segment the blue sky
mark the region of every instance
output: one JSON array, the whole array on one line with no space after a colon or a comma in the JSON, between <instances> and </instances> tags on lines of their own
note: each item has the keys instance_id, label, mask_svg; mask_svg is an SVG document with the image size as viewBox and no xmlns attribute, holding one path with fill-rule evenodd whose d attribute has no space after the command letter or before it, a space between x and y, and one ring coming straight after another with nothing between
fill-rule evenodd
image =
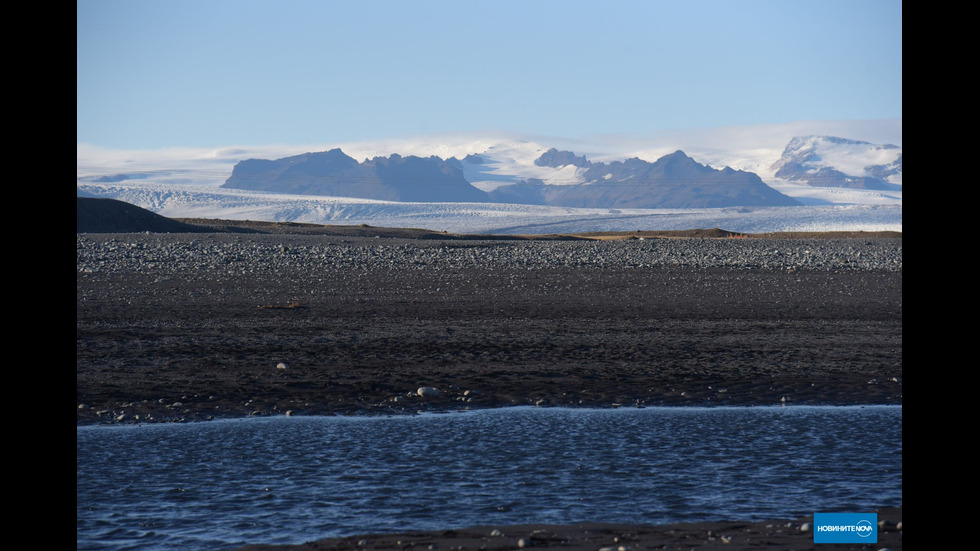
<instances>
[{"instance_id":1,"label":"blue sky","mask_svg":"<svg viewBox=\"0 0 980 551\"><path fill-rule=\"evenodd\" d=\"M500 131L574 138L608 135L636 135L667 130L829 120L901 119L902 115L902 2L897 0L496 0L492 2L363 0L77 0L77 143L120 149L326 143L434 133Z\"/></svg>"}]
</instances>

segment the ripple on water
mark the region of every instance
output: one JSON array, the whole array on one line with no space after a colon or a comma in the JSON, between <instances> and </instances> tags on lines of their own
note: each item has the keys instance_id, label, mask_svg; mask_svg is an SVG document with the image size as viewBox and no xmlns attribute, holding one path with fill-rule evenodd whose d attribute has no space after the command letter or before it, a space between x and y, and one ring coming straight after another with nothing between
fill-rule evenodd
<instances>
[{"instance_id":1,"label":"ripple on water","mask_svg":"<svg viewBox=\"0 0 980 551\"><path fill-rule=\"evenodd\" d=\"M169 425L77 427L77 549L222 549L250 543L285 544L360 533L451 528L482 524L606 522L660 523L697 520L783 518L828 511L902 504L902 409L894 406L841 407L577 409L524 407L445 414L387 417L297 417L255 418Z\"/></svg>"}]
</instances>

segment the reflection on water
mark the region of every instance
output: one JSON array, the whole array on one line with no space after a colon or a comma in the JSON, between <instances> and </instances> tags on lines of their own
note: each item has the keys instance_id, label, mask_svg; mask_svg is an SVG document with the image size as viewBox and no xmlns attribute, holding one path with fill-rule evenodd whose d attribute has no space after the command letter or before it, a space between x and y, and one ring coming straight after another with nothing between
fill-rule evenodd
<instances>
[{"instance_id":1,"label":"reflection on water","mask_svg":"<svg viewBox=\"0 0 980 551\"><path fill-rule=\"evenodd\" d=\"M900 406L811 407L580 409L522 407L459 413L388 417L284 417L136 426L77 427L77 549L226 549L250 543L289 544L333 536L497 524L613 522L654 524L696 520L790 518L820 512L855 512L902 504L902 410Z\"/></svg>"}]
</instances>

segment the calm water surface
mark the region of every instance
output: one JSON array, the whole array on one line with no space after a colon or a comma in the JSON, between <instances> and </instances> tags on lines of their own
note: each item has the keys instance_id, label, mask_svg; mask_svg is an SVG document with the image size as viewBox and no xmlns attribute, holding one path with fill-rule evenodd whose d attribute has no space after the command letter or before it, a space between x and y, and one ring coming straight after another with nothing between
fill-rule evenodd
<instances>
[{"instance_id":1,"label":"calm water surface","mask_svg":"<svg viewBox=\"0 0 980 551\"><path fill-rule=\"evenodd\" d=\"M698 520L792 518L817 512L855 512L902 504L902 407L808 407L577 409L524 407L444 414L390 417L283 417L135 426L90 426L77 428L77 550L227 549L250 543L294 544L332 536L473 526L538 523L617 522L653 524Z\"/></svg>"}]
</instances>

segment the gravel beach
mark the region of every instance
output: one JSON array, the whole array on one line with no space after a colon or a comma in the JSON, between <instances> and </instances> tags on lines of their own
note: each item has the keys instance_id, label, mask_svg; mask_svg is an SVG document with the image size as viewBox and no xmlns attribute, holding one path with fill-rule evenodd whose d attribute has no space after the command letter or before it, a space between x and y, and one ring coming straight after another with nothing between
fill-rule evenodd
<instances>
[{"instance_id":1,"label":"gravel beach","mask_svg":"<svg viewBox=\"0 0 980 551\"><path fill-rule=\"evenodd\" d=\"M77 233L77 309L76 424L176 422L256 415L382 415L515 405L621 407L668 405L902 404L902 238L796 239L474 239L375 237L367 230L351 235L212 233ZM788 541L770 531L771 546L748 544L738 548L813 548L812 539L796 530ZM425 544L450 549L455 534L419 536ZM302 549L372 548L336 540ZM599 549L598 538L579 547L551 538L565 549ZM897 535L886 547L901 548L900 530ZM421 397L422 386L439 390ZM390 542L373 548L406 547ZM550 546L542 535L534 545ZM900 508L888 518L900 521ZM660 538L664 546L681 541Z\"/></svg>"},{"instance_id":2,"label":"gravel beach","mask_svg":"<svg viewBox=\"0 0 980 551\"><path fill-rule=\"evenodd\" d=\"M526 404L576 406L815 404L902 404L902 239L670 239L498 241L449 241L291 235L194 234L77 234L77 423L179 421L243 415L389 413ZM439 396L418 397L419 387L438 387Z\"/></svg>"}]
</instances>

